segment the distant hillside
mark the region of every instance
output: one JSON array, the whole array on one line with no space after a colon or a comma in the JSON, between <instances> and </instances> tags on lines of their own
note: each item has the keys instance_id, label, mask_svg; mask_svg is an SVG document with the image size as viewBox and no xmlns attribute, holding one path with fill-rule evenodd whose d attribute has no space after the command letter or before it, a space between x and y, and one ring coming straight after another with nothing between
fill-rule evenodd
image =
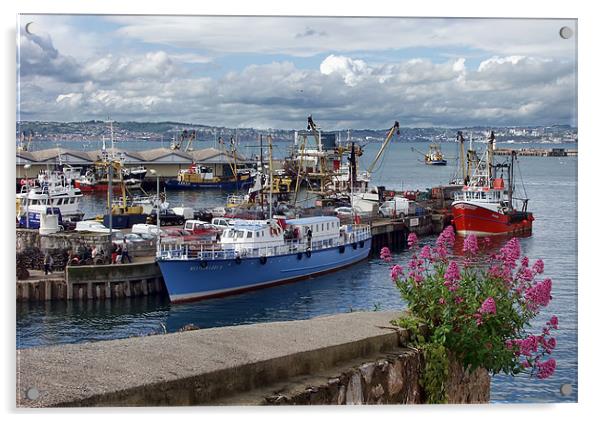
<instances>
[{"instance_id":1,"label":"distant hillside","mask_svg":"<svg viewBox=\"0 0 602 422\"><path fill-rule=\"evenodd\" d=\"M169 141L185 130L196 130L198 140L214 140L221 136L226 143L234 136L241 142L256 141L260 135L272 135L274 141L291 141L294 137L294 129L279 129L261 130L250 128L229 128L177 122L140 122L126 121L113 123L113 135L116 140L130 140ZM482 139L493 129L499 141L509 140L522 141L554 141L571 142L577 140L577 129L566 125L543 127L509 127L492 128L482 127L460 128L400 128L400 135L393 140L405 141L442 142L455 141L457 131L462 130L467 140L471 134L475 139ZM58 141L62 140L83 141L100 139L104 136L107 140L111 136L109 126L106 122L98 120L77 122L52 122L28 121L17 123L16 134L17 138L22 132L26 137L31 134L38 140ZM381 129L357 129L348 131L351 139L360 142L381 142L387 135L389 128ZM337 131L341 139L346 139L349 134L345 131ZM306 130L304 126L296 130ZM322 129L328 132L328 127Z\"/></svg>"}]
</instances>

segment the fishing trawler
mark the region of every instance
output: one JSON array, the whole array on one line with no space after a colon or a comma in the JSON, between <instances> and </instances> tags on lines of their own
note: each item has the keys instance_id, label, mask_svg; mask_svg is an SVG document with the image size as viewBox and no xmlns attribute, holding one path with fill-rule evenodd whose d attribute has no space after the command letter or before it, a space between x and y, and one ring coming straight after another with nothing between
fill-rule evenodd
<instances>
[{"instance_id":1,"label":"fishing trawler","mask_svg":"<svg viewBox=\"0 0 602 422\"><path fill-rule=\"evenodd\" d=\"M419 153L423 155L425 164L430 165L442 166L447 165L447 161L442 153L440 145L434 142L429 145L429 150L425 153L420 151L414 148L411 150Z\"/></svg>"},{"instance_id":2,"label":"fishing trawler","mask_svg":"<svg viewBox=\"0 0 602 422\"><path fill-rule=\"evenodd\" d=\"M442 152L440 145L432 142L429 146L429 149L425 155L424 160L426 165L447 165L447 159L446 161Z\"/></svg>"},{"instance_id":3,"label":"fishing trawler","mask_svg":"<svg viewBox=\"0 0 602 422\"><path fill-rule=\"evenodd\" d=\"M219 245L208 249L193 249L186 245L164 245L157 259L171 302L181 302L228 295L271 286L319 275L346 267L367 258L371 247L371 231L369 225L342 225L337 217L320 216L286 220L235 220L230 228L224 230Z\"/></svg>"},{"instance_id":4,"label":"fishing trawler","mask_svg":"<svg viewBox=\"0 0 602 422\"><path fill-rule=\"evenodd\" d=\"M462 191L456 194L452 207L453 223L457 233L461 235L468 235L472 234L478 236L531 234L534 218L531 212L527 212L528 200L525 191L524 198L515 197L514 180L514 166L516 154L512 153L509 162L498 164L493 163L493 146L495 137L492 131L487 149L475 167ZM520 210L515 207L515 202L523 202Z\"/></svg>"},{"instance_id":5,"label":"fishing trawler","mask_svg":"<svg viewBox=\"0 0 602 422\"><path fill-rule=\"evenodd\" d=\"M193 164L187 169L180 170L176 179L170 179L165 182L166 189L195 189L208 188L230 190L244 189L250 187L253 183L253 178L249 171L236 171L232 176L216 176L211 168L198 164Z\"/></svg>"}]
</instances>

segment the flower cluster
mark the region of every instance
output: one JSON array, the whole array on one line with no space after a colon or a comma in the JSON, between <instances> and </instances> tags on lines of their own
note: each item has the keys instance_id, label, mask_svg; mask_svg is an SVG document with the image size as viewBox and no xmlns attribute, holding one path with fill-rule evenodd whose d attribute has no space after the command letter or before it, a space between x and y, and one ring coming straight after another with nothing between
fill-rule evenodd
<instances>
[{"instance_id":1,"label":"flower cluster","mask_svg":"<svg viewBox=\"0 0 602 422\"><path fill-rule=\"evenodd\" d=\"M381 259L386 262L390 262L392 259L392 257L390 249L387 247L383 247L380 252L380 259Z\"/></svg>"},{"instance_id":2,"label":"flower cluster","mask_svg":"<svg viewBox=\"0 0 602 422\"><path fill-rule=\"evenodd\" d=\"M465 238L463 246L463 251L464 253L473 255L477 254L478 250L478 244L476 236L472 234L470 234Z\"/></svg>"},{"instance_id":3,"label":"flower cluster","mask_svg":"<svg viewBox=\"0 0 602 422\"><path fill-rule=\"evenodd\" d=\"M552 298L551 294L552 284L552 280L548 278L544 280L536 283L530 287L526 289L525 296L527 303L527 307L531 310L535 310L541 307L547 306Z\"/></svg>"},{"instance_id":4,"label":"flower cluster","mask_svg":"<svg viewBox=\"0 0 602 422\"><path fill-rule=\"evenodd\" d=\"M418 239L416 234L412 232L408 235L407 242L409 248L413 248L418 243Z\"/></svg>"},{"instance_id":5,"label":"flower cluster","mask_svg":"<svg viewBox=\"0 0 602 422\"><path fill-rule=\"evenodd\" d=\"M391 279L395 282L399 280L403 275L404 274L402 266L396 264L392 267L391 268L390 275Z\"/></svg>"},{"instance_id":6,"label":"flower cluster","mask_svg":"<svg viewBox=\"0 0 602 422\"><path fill-rule=\"evenodd\" d=\"M555 372L556 360L547 357L556 347L556 339L551 336L551 330L558 329L558 317L552 316L539 335L534 335L527 332L530 322L551 300L552 281L548 279L538 279L544 269L543 261L538 259L531 263L528 257L522 256L520 242L514 238L510 240L497 252L487 257L479 251L479 242L475 236L467 236L462 243L463 260L452 256L452 248L456 241L453 228L449 226L438 236L434 248L427 245L418 250L418 238L414 233L407 236L412 255L406 273L400 265L391 266L391 276L407 304L411 315L427 325L432 338L461 359L465 366L482 367L495 374L501 372L512 373L529 372L538 378L547 378ZM391 253L383 250L380 255L383 260L391 259ZM484 238L481 246L485 246L491 242ZM488 266L480 265L486 261Z\"/></svg>"}]
</instances>

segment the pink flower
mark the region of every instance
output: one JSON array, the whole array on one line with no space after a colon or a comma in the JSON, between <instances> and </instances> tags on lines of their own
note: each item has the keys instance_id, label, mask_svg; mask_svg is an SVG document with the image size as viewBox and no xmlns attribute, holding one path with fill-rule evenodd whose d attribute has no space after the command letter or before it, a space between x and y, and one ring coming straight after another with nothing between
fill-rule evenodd
<instances>
[{"instance_id":1,"label":"pink flower","mask_svg":"<svg viewBox=\"0 0 602 422\"><path fill-rule=\"evenodd\" d=\"M516 340L516 342L519 346L520 354L529 357L532 355L530 354L537 352L538 344L539 342L536 336L532 335L522 340Z\"/></svg>"},{"instance_id":2,"label":"pink flower","mask_svg":"<svg viewBox=\"0 0 602 422\"><path fill-rule=\"evenodd\" d=\"M523 256L521 259L521 266L524 267L528 267L529 265L529 258L527 256Z\"/></svg>"},{"instance_id":3,"label":"pink flower","mask_svg":"<svg viewBox=\"0 0 602 422\"><path fill-rule=\"evenodd\" d=\"M444 278L447 282L454 282L459 280L460 278L460 271L456 261L451 261L445 273Z\"/></svg>"},{"instance_id":4,"label":"pink flower","mask_svg":"<svg viewBox=\"0 0 602 422\"><path fill-rule=\"evenodd\" d=\"M552 282L549 278L537 283L526 290L525 297L527 301L527 305L530 310L534 310L538 307L543 306L543 307L547 306L552 298L551 295Z\"/></svg>"},{"instance_id":5,"label":"pink flower","mask_svg":"<svg viewBox=\"0 0 602 422\"><path fill-rule=\"evenodd\" d=\"M413 248L416 244L417 246L418 239L416 234L415 233L411 233L408 235L407 242L409 248Z\"/></svg>"},{"instance_id":6,"label":"pink flower","mask_svg":"<svg viewBox=\"0 0 602 422\"><path fill-rule=\"evenodd\" d=\"M552 328L557 329L558 327L558 320L557 316L553 315L547 324L548 326L549 324Z\"/></svg>"},{"instance_id":7,"label":"pink flower","mask_svg":"<svg viewBox=\"0 0 602 422\"><path fill-rule=\"evenodd\" d=\"M447 250L445 246L443 245L439 245L435 247L435 252L441 260L445 260L447 256Z\"/></svg>"},{"instance_id":8,"label":"pink flower","mask_svg":"<svg viewBox=\"0 0 602 422\"><path fill-rule=\"evenodd\" d=\"M474 317L476 321L476 325L478 326L482 325L482 315L480 313L476 313L472 316Z\"/></svg>"},{"instance_id":9,"label":"pink flower","mask_svg":"<svg viewBox=\"0 0 602 422\"><path fill-rule=\"evenodd\" d=\"M541 340L540 342L546 353L550 354L553 351L557 344L555 338L551 338L547 340L542 336Z\"/></svg>"},{"instance_id":10,"label":"pink flower","mask_svg":"<svg viewBox=\"0 0 602 422\"><path fill-rule=\"evenodd\" d=\"M478 244L476 236L472 234L470 234L464 239L463 250L464 253L475 255L478 251Z\"/></svg>"},{"instance_id":11,"label":"pink flower","mask_svg":"<svg viewBox=\"0 0 602 422\"><path fill-rule=\"evenodd\" d=\"M420 253L419 257L426 260L426 259L430 260L432 258L431 253L431 248L429 245L425 245L422 249Z\"/></svg>"},{"instance_id":12,"label":"pink flower","mask_svg":"<svg viewBox=\"0 0 602 422\"><path fill-rule=\"evenodd\" d=\"M455 237L454 230L452 226L447 226L443 231L438 237L436 244L438 246L443 246L452 247L455 241Z\"/></svg>"},{"instance_id":13,"label":"pink flower","mask_svg":"<svg viewBox=\"0 0 602 422\"><path fill-rule=\"evenodd\" d=\"M536 364L538 372L537 373L537 377L540 379L544 379L550 377L555 371L556 367L556 363L555 359L552 358L544 362L539 362Z\"/></svg>"},{"instance_id":14,"label":"pink flower","mask_svg":"<svg viewBox=\"0 0 602 422\"><path fill-rule=\"evenodd\" d=\"M439 297L439 301L438 301L440 305L444 305L446 303L445 299L441 297L440 299Z\"/></svg>"},{"instance_id":15,"label":"pink flower","mask_svg":"<svg viewBox=\"0 0 602 422\"><path fill-rule=\"evenodd\" d=\"M516 262L520 257L521 253L521 249L520 244L517 238L513 238L509 240L503 248L501 248L499 257L504 262L507 267L512 268L516 268Z\"/></svg>"},{"instance_id":16,"label":"pink flower","mask_svg":"<svg viewBox=\"0 0 602 422\"><path fill-rule=\"evenodd\" d=\"M521 280L528 281L532 281L534 277L534 275L532 271L527 267L523 267L520 271L518 275Z\"/></svg>"},{"instance_id":17,"label":"pink flower","mask_svg":"<svg viewBox=\"0 0 602 422\"><path fill-rule=\"evenodd\" d=\"M544 264L543 260L539 259L534 263L533 267L533 271L537 274L542 274L544 271Z\"/></svg>"},{"instance_id":18,"label":"pink flower","mask_svg":"<svg viewBox=\"0 0 602 422\"><path fill-rule=\"evenodd\" d=\"M387 247L383 247L380 252L380 259L384 260L386 262L390 262L392 259L391 252L389 248Z\"/></svg>"},{"instance_id":19,"label":"pink flower","mask_svg":"<svg viewBox=\"0 0 602 422\"><path fill-rule=\"evenodd\" d=\"M424 278L420 272L412 270L412 271L409 272L408 277L412 279L415 283L417 285L421 283L424 279Z\"/></svg>"},{"instance_id":20,"label":"pink flower","mask_svg":"<svg viewBox=\"0 0 602 422\"><path fill-rule=\"evenodd\" d=\"M394 281L398 280L402 275L403 277L403 267L399 265L393 265L395 266L391 267L390 275L392 280Z\"/></svg>"},{"instance_id":21,"label":"pink flower","mask_svg":"<svg viewBox=\"0 0 602 422\"><path fill-rule=\"evenodd\" d=\"M464 299L460 296L456 296L454 299L454 300L456 304L460 304L460 303L464 302Z\"/></svg>"},{"instance_id":22,"label":"pink flower","mask_svg":"<svg viewBox=\"0 0 602 422\"><path fill-rule=\"evenodd\" d=\"M491 314L495 315L496 313L496 305L495 301L492 297L488 297L482 304L479 310L481 314Z\"/></svg>"}]
</instances>

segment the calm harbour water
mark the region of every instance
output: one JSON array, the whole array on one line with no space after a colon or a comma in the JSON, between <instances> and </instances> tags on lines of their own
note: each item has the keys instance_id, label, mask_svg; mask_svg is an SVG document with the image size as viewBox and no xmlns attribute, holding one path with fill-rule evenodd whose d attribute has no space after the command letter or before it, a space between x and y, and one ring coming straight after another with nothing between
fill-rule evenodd
<instances>
[{"instance_id":1,"label":"calm harbour water","mask_svg":"<svg viewBox=\"0 0 602 422\"><path fill-rule=\"evenodd\" d=\"M114 300L104 302L17 304L17 348L24 348L58 344L96 341L174 331L186 324L193 323L201 328L309 318L320 315L359 310L402 309L404 305L388 276L389 264L371 259L351 268L309 280L229 297L187 304L171 305L168 299L155 297ZM544 381L522 377L497 376L493 378L491 398L493 402L552 402L577 400L577 157L520 157L519 163L525 187L530 199L529 205L536 218L532 236L520 239L524 254L532 259L541 258L545 260L545 275L553 280L553 301L533 324L533 331L537 333L552 314L559 316L560 325L557 335L558 346L554 353L558 366L553 377ZM381 165L374 172L373 183L396 189L422 189L448 182L455 166L456 145L443 143L443 150L448 158L448 167L433 167L424 165L412 147L424 151L429 145L394 142L390 146ZM167 192L170 205L189 204L195 207L209 207L223 205L227 192ZM104 206L103 197L86 197L82 206L88 216L101 212ZM361 164L366 166L378 149L378 144L368 144ZM560 394L561 384L571 384L573 393L565 397ZM404 262L409 259L408 251L395 254L396 261ZM127 146L139 150L144 143L131 142ZM436 237L430 236L420 242L433 242ZM517 179L517 189L522 190L521 182ZM532 145L549 149L551 145ZM575 144L557 146L576 148Z\"/></svg>"}]
</instances>

